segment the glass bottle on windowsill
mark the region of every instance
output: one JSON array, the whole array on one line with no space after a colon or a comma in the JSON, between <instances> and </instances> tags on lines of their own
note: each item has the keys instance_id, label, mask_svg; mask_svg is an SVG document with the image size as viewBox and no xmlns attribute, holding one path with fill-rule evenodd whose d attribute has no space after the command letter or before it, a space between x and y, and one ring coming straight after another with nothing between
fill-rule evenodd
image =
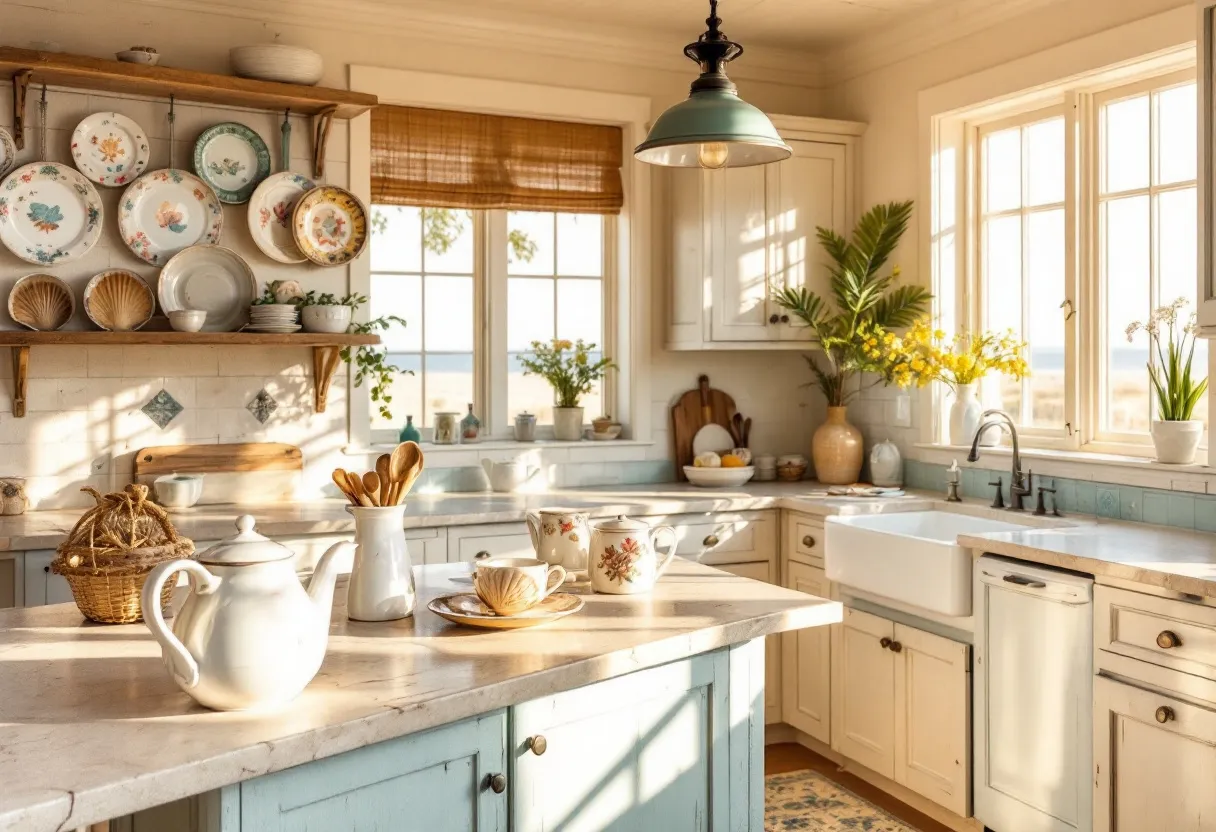
<instances>
[{"instance_id":1,"label":"glass bottle on windowsill","mask_svg":"<svg viewBox=\"0 0 1216 832\"><path fill-rule=\"evenodd\" d=\"M461 443L474 443L479 441L481 426L481 422L474 413L474 405L469 402L467 415L460 421Z\"/></svg>"},{"instance_id":2,"label":"glass bottle on windowsill","mask_svg":"<svg viewBox=\"0 0 1216 832\"><path fill-rule=\"evenodd\" d=\"M419 431L412 422L412 415L407 415L405 424L402 428L399 434L399 442L413 441L417 443L421 442L421 435Z\"/></svg>"}]
</instances>

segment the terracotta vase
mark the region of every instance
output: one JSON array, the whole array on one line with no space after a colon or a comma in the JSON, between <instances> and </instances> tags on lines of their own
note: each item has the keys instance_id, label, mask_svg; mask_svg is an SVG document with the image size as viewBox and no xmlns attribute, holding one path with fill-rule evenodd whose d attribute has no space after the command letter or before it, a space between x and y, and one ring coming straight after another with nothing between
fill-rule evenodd
<instances>
[{"instance_id":1,"label":"terracotta vase","mask_svg":"<svg viewBox=\"0 0 1216 832\"><path fill-rule=\"evenodd\" d=\"M847 421L847 406L828 407L826 421L817 428L813 436L812 455L817 481L826 484L848 485L856 482L861 470L864 453L864 443L862 433Z\"/></svg>"}]
</instances>

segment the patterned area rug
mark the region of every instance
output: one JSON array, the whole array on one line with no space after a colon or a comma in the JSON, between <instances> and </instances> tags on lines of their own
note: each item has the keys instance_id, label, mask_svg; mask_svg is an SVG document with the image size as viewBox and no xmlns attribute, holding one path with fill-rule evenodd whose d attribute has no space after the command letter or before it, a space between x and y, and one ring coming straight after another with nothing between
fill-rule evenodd
<instances>
[{"instance_id":1,"label":"patterned area rug","mask_svg":"<svg viewBox=\"0 0 1216 832\"><path fill-rule=\"evenodd\" d=\"M765 832L788 832L793 830L813 832L919 832L915 828L903 823L880 808L813 771L807 770L766 777Z\"/></svg>"}]
</instances>

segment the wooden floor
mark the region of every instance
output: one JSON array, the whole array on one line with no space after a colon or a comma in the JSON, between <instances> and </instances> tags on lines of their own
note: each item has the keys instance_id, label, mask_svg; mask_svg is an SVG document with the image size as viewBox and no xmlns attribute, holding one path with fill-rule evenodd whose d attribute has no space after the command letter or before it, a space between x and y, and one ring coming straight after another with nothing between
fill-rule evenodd
<instances>
[{"instance_id":1,"label":"wooden floor","mask_svg":"<svg viewBox=\"0 0 1216 832\"><path fill-rule=\"evenodd\" d=\"M835 763L795 743L784 743L765 746L765 774L769 775L809 769L813 770L864 799L878 806L905 823L923 832L952 832L948 828L848 772L840 771Z\"/></svg>"}]
</instances>

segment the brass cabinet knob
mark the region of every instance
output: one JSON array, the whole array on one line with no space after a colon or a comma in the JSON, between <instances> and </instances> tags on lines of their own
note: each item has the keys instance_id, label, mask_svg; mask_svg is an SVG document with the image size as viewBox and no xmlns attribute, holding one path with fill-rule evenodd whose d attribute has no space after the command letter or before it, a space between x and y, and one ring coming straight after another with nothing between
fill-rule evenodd
<instances>
[{"instance_id":1,"label":"brass cabinet knob","mask_svg":"<svg viewBox=\"0 0 1216 832\"><path fill-rule=\"evenodd\" d=\"M1156 642L1159 647L1163 649L1169 649L1181 646L1182 642L1179 636L1175 633L1169 630L1165 630L1158 634L1156 638Z\"/></svg>"},{"instance_id":2,"label":"brass cabinet knob","mask_svg":"<svg viewBox=\"0 0 1216 832\"><path fill-rule=\"evenodd\" d=\"M485 550L481 550L474 555L474 560L483 560L492 557L491 553Z\"/></svg>"},{"instance_id":3,"label":"brass cabinet knob","mask_svg":"<svg viewBox=\"0 0 1216 832\"><path fill-rule=\"evenodd\" d=\"M489 785L492 791L497 794L501 794L505 791L507 784L507 779L505 775L501 773L497 773L489 776Z\"/></svg>"},{"instance_id":4,"label":"brass cabinet knob","mask_svg":"<svg viewBox=\"0 0 1216 832\"><path fill-rule=\"evenodd\" d=\"M890 647L892 643L891 639L887 637L880 638L880 645L884 650Z\"/></svg>"},{"instance_id":5,"label":"brass cabinet knob","mask_svg":"<svg viewBox=\"0 0 1216 832\"><path fill-rule=\"evenodd\" d=\"M897 641L892 641L890 645L890 650L896 653L900 653L902 650L902 644Z\"/></svg>"},{"instance_id":6,"label":"brass cabinet knob","mask_svg":"<svg viewBox=\"0 0 1216 832\"><path fill-rule=\"evenodd\" d=\"M547 749L547 741L543 735L537 735L528 738L526 742L527 746L532 753L538 756L543 755Z\"/></svg>"},{"instance_id":7,"label":"brass cabinet knob","mask_svg":"<svg viewBox=\"0 0 1216 832\"><path fill-rule=\"evenodd\" d=\"M769 324L775 324L779 322L779 314L774 313L769 316Z\"/></svg>"},{"instance_id":8,"label":"brass cabinet knob","mask_svg":"<svg viewBox=\"0 0 1216 832\"><path fill-rule=\"evenodd\" d=\"M782 314L780 318L781 323L790 323L790 318L788 314Z\"/></svg>"},{"instance_id":9,"label":"brass cabinet knob","mask_svg":"<svg viewBox=\"0 0 1216 832\"><path fill-rule=\"evenodd\" d=\"M1155 718L1157 722L1163 724L1172 721L1176 718L1173 709L1167 706L1161 706L1156 709L1155 714Z\"/></svg>"},{"instance_id":10,"label":"brass cabinet knob","mask_svg":"<svg viewBox=\"0 0 1216 832\"><path fill-rule=\"evenodd\" d=\"M815 546L816 542L815 538L810 535L805 535L802 539L802 545L807 548L812 548Z\"/></svg>"},{"instance_id":11,"label":"brass cabinet knob","mask_svg":"<svg viewBox=\"0 0 1216 832\"><path fill-rule=\"evenodd\" d=\"M704 538L703 545L707 547L713 547L719 544L720 540L716 535L710 534Z\"/></svg>"}]
</instances>

